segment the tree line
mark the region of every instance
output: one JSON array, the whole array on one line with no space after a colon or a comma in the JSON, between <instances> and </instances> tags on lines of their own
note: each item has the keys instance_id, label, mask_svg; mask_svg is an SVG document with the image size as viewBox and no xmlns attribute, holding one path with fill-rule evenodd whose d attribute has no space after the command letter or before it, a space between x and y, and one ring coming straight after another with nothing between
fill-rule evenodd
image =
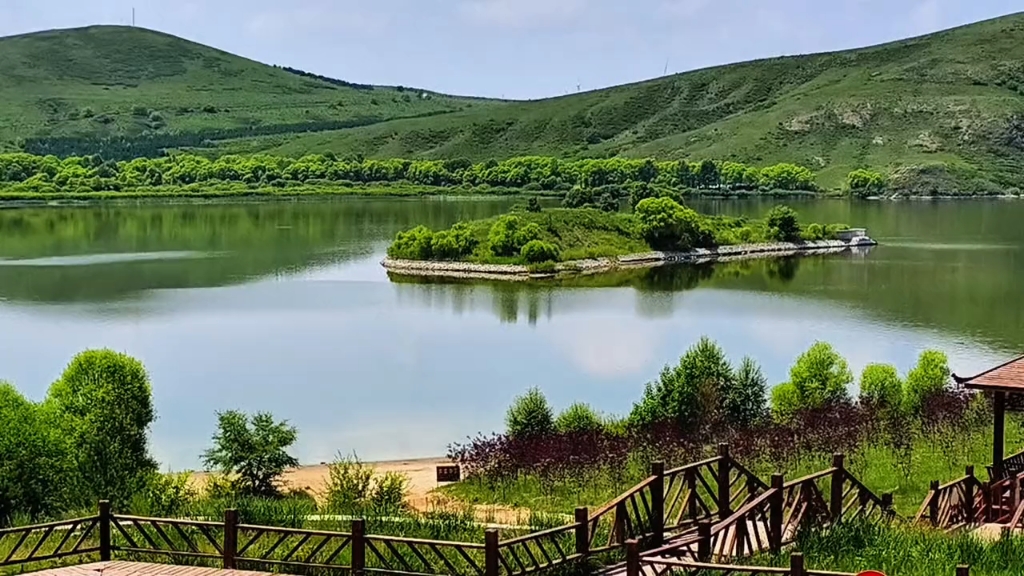
<instances>
[{"instance_id":1,"label":"tree line","mask_svg":"<svg viewBox=\"0 0 1024 576\"><path fill-rule=\"evenodd\" d=\"M62 157L45 148L46 154L20 153L0 154L0 182L18 185L28 190L41 192L82 189L97 191L150 186L224 182L237 182L253 186L298 183L369 183L406 182L417 185L447 187L459 186L516 188L531 191L561 191L639 184L678 189L777 190L815 190L814 173L804 167L786 163L760 168L732 162L718 163L708 160L698 162L616 158L572 160L533 156L475 163L465 159L436 160L366 159L358 156L338 157L330 153L303 156L297 159L264 155L243 156L229 155L214 159L191 154L176 154L158 158L141 157L130 160L116 160L118 154L108 157L99 154ZM123 146L135 146L125 139Z\"/></svg>"}]
</instances>

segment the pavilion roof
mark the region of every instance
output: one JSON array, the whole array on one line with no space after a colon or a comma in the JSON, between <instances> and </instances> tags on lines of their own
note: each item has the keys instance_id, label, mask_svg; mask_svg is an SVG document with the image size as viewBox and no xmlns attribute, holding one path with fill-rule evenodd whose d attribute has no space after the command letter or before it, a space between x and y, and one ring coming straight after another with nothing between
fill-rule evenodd
<instances>
[{"instance_id":1,"label":"pavilion roof","mask_svg":"<svg viewBox=\"0 0 1024 576\"><path fill-rule=\"evenodd\" d=\"M1024 392L1024 356L1020 356L1007 362L970 377L959 377L954 373L953 377L957 383L969 389L988 390L1011 392Z\"/></svg>"}]
</instances>

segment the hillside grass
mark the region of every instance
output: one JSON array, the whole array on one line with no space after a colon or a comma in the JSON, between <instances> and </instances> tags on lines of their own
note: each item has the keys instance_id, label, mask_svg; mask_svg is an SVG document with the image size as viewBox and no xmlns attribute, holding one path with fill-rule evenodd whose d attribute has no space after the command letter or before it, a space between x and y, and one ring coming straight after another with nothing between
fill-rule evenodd
<instances>
[{"instance_id":1,"label":"hillside grass","mask_svg":"<svg viewBox=\"0 0 1024 576\"><path fill-rule=\"evenodd\" d=\"M383 157L466 157L476 160L531 154L571 157L619 155L634 157L731 159L753 164L792 162L815 169L821 187L836 189L851 170L865 166L890 173L906 167L923 170L939 165L947 175L935 184L943 189L975 189L1024 187L1024 129L1013 117L1024 112L1024 14L1016 14L930 35L869 48L832 53L768 59L695 71L630 85L552 99L465 110L440 117L393 121L360 128L251 142L225 142L225 149L260 150L289 155L311 152L359 153Z\"/></svg>"},{"instance_id":2,"label":"hillside grass","mask_svg":"<svg viewBox=\"0 0 1024 576\"><path fill-rule=\"evenodd\" d=\"M0 140L12 149L18 139L41 136L96 136L203 133L235 128L361 120L370 121L452 111L487 104L484 100L460 99L418 90L386 87L347 87L299 75L158 32L130 27L100 26L43 32L0 39Z\"/></svg>"}]
</instances>

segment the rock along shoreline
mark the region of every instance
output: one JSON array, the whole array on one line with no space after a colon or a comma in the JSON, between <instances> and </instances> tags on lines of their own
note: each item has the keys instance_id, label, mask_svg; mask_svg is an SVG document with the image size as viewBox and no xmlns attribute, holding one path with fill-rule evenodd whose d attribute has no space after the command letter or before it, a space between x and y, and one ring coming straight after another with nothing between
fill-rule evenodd
<instances>
[{"instance_id":1,"label":"rock along shoreline","mask_svg":"<svg viewBox=\"0 0 1024 576\"><path fill-rule=\"evenodd\" d=\"M634 268L649 268L672 264L696 264L799 255L839 253L874 246L878 243L865 235L848 241L840 240L829 240L789 243L785 242L723 246L712 249L697 249L686 252L649 252L613 257L579 260L557 263L552 270L537 270L525 265L503 264L489 264L449 261L426 261L385 258L380 264L391 273L410 276L517 281L594 274Z\"/></svg>"}]
</instances>

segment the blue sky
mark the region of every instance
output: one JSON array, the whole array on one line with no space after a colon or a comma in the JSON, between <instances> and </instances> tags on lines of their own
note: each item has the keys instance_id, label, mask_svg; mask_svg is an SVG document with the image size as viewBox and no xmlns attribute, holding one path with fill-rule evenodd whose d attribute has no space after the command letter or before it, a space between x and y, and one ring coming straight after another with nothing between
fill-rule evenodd
<instances>
[{"instance_id":1,"label":"blue sky","mask_svg":"<svg viewBox=\"0 0 1024 576\"><path fill-rule=\"evenodd\" d=\"M128 24L135 6L138 25L161 30L267 63L287 65L347 80L366 83L415 86L450 93L513 98L537 98L631 82L661 75L665 69L674 72L755 58L858 47L947 28L1023 10L1022 0L175 0L0 0L0 35L96 24Z\"/></svg>"}]
</instances>

